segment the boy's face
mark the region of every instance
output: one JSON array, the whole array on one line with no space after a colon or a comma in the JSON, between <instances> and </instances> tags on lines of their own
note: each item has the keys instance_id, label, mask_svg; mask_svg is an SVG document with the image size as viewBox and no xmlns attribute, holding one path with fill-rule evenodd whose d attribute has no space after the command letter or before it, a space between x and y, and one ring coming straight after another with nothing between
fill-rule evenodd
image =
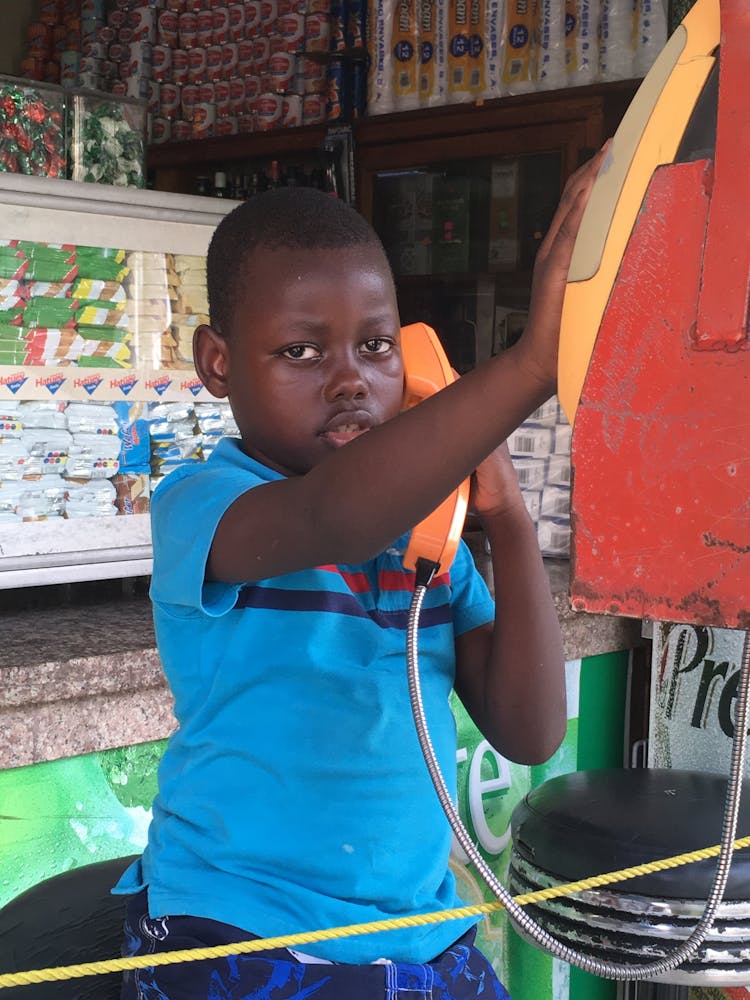
<instances>
[{"instance_id":1,"label":"boy's face","mask_svg":"<svg viewBox=\"0 0 750 1000\"><path fill-rule=\"evenodd\" d=\"M224 339L204 328L196 340L196 362L207 349L218 355L200 365L205 381L206 367L222 374L219 382L205 382L215 395L229 397L246 453L286 475L302 474L335 449L400 412L403 394L403 370L400 349L400 327L393 283L382 254L377 247L359 246L344 249L311 251L284 249L255 251L246 266L247 279Z\"/></svg>"}]
</instances>

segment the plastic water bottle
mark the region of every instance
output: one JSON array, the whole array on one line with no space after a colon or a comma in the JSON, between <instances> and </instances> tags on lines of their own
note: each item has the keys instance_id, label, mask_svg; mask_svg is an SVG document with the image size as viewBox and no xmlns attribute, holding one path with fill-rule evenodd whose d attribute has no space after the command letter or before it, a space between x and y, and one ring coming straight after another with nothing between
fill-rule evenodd
<instances>
[{"instance_id":1,"label":"plastic water bottle","mask_svg":"<svg viewBox=\"0 0 750 1000\"><path fill-rule=\"evenodd\" d=\"M567 84L573 86L592 84L599 79L599 34L600 0L565 0L565 21L566 51L565 56Z\"/></svg>"},{"instance_id":2,"label":"plastic water bottle","mask_svg":"<svg viewBox=\"0 0 750 1000\"><path fill-rule=\"evenodd\" d=\"M601 7L599 31L599 53L600 77L602 81L607 81L632 78L635 72L634 63L634 17L636 10L635 6L640 0L629 0L602 0Z\"/></svg>"},{"instance_id":3,"label":"plastic water bottle","mask_svg":"<svg viewBox=\"0 0 750 1000\"><path fill-rule=\"evenodd\" d=\"M666 43L667 37L667 17L664 0L638 0L638 12L635 57L635 75L639 77L646 75Z\"/></svg>"},{"instance_id":4,"label":"plastic water bottle","mask_svg":"<svg viewBox=\"0 0 750 1000\"><path fill-rule=\"evenodd\" d=\"M541 89L558 89L566 86L565 35L565 5L559 0L540 0L538 11L538 33L537 74L538 84Z\"/></svg>"}]
</instances>

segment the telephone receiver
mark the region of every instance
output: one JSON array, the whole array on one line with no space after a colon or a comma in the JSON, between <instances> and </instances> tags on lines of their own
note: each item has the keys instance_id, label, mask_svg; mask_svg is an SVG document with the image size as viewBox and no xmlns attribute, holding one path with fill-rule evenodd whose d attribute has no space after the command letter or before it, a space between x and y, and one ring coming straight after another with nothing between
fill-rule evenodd
<instances>
[{"instance_id":1,"label":"telephone receiver","mask_svg":"<svg viewBox=\"0 0 750 1000\"><path fill-rule=\"evenodd\" d=\"M401 348L405 378L403 409L408 409L455 381L456 377L435 331L424 323L415 323L401 328ZM446 572L452 563L460 540L468 505L470 481L467 479L429 515L413 529L403 561L405 568L415 570L418 558L424 558L439 565L440 572Z\"/></svg>"}]
</instances>

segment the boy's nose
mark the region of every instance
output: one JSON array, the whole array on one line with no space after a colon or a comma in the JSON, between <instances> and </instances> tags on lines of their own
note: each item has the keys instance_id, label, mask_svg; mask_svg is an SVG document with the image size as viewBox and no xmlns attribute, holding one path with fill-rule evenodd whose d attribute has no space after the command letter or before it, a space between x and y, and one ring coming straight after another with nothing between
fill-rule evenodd
<instances>
[{"instance_id":1,"label":"boy's nose","mask_svg":"<svg viewBox=\"0 0 750 1000\"><path fill-rule=\"evenodd\" d=\"M326 383L325 390L326 400L331 401L340 398L355 398L365 396L367 389L367 384L360 367L354 360L343 360L332 367L329 378Z\"/></svg>"}]
</instances>

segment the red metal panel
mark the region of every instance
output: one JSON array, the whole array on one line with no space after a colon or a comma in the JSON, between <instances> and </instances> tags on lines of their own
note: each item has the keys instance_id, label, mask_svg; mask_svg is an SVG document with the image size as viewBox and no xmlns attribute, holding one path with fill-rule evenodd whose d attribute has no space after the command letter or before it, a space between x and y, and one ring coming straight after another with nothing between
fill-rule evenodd
<instances>
[{"instance_id":1,"label":"red metal panel","mask_svg":"<svg viewBox=\"0 0 750 1000\"><path fill-rule=\"evenodd\" d=\"M710 349L747 346L748 306L750 291L750 256L748 194L750 186L750 114L747 91L748 44L750 40L750 4L745 0L721 0L720 102L718 111L715 168L715 183L711 198L702 282L695 339L696 346Z\"/></svg>"},{"instance_id":2,"label":"red metal panel","mask_svg":"<svg viewBox=\"0 0 750 1000\"><path fill-rule=\"evenodd\" d=\"M713 168L707 161L661 168L654 176L635 227L596 344L577 414L573 437L573 528L571 593L574 609L750 629L750 351L697 350L694 340ZM746 243L750 222L747 191L734 210L735 238L725 251Z\"/></svg>"}]
</instances>

